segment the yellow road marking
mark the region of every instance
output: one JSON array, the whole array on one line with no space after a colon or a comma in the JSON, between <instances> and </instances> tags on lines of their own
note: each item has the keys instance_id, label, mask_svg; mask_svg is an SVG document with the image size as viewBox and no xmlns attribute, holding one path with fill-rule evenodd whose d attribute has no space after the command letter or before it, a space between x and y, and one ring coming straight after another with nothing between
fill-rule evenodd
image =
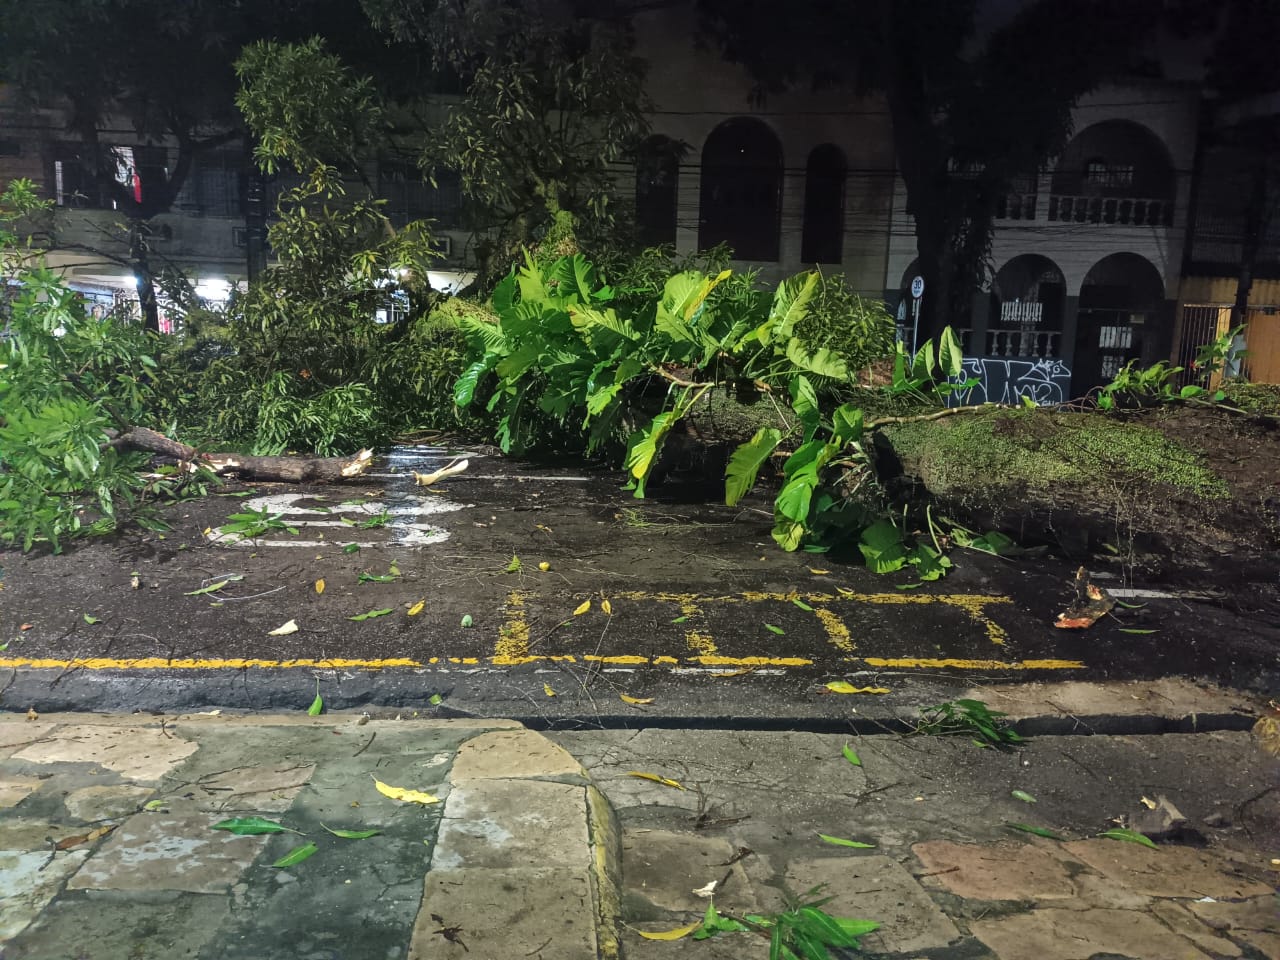
<instances>
[{"instance_id":1,"label":"yellow road marking","mask_svg":"<svg viewBox=\"0 0 1280 960\"><path fill-rule=\"evenodd\" d=\"M850 654L856 649L852 641L849 629L837 614L824 607L816 607L813 612L825 629L829 639L833 646L845 653Z\"/></svg>"},{"instance_id":2,"label":"yellow road marking","mask_svg":"<svg viewBox=\"0 0 1280 960\"><path fill-rule=\"evenodd\" d=\"M275 660L244 658L72 658L0 658L0 669L32 668L36 669L133 670L174 670L179 671L235 669L343 669L421 668L440 664L508 666L494 657L435 657L419 660L404 658L374 659L352 659L348 658ZM519 662L571 663L588 662L616 665L677 666L682 663L724 667L802 667L816 665L814 660L796 657L732 657L716 655L690 656L683 661L673 656L615 655L541 655L519 658ZM979 670L1072 670L1086 667L1083 661L1055 659L1032 659L1020 661L1006 661L979 659L951 659L848 657L841 660L845 664L884 668L915 669L945 668Z\"/></svg>"},{"instance_id":3,"label":"yellow road marking","mask_svg":"<svg viewBox=\"0 0 1280 960\"><path fill-rule=\"evenodd\" d=\"M506 620L500 629L493 662L499 665L515 665L529 661L529 628L525 615L525 602L532 594L521 590L513 590L508 595L505 607Z\"/></svg>"}]
</instances>

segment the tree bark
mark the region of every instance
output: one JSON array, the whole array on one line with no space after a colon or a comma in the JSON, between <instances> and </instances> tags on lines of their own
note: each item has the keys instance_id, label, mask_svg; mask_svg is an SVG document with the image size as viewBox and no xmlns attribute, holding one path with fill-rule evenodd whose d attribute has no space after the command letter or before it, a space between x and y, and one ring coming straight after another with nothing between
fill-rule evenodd
<instances>
[{"instance_id":1,"label":"tree bark","mask_svg":"<svg viewBox=\"0 0 1280 960\"><path fill-rule=\"evenodd\" d=\"M232 453L202 452L147 428L133 427L112 439L113 446L157 453L191 463L198 463L220 476L232 474L243 480L304 483L309 482L322 483L346 481L363 475L372 462L372 450L362 450L353 456L325 458L315 457L255 456Z\"/></svg>"}]
</instances>

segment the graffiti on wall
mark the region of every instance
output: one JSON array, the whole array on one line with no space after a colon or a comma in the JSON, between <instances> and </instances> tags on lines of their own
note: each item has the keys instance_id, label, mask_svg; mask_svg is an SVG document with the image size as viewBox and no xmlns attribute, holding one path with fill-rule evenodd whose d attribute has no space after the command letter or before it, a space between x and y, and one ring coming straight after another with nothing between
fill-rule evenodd
<instances>
[{"instance_id":1,"label":"graffiti on wall","mask_svg":"<svg viewBox=\"0 0 1280 960\"><path fill-rule=\"evenodd\" d=\"M971 388L950 394L949 406L987 403L1018 405L1025 396L1038 405L1051 405L1066 402L1070 386L1071 371L1063 361L1056 359L980 357L965 357L963 372L954 382L978 381Z\"/></svg>"}]
</instances>

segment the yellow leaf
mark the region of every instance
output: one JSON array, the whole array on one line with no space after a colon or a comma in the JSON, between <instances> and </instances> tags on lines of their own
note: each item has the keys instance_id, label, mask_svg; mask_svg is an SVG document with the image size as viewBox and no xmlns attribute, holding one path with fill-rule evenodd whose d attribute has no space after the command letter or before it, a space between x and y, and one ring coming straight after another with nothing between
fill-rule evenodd
<instances>
[{"instance_id":1,"label":"yellow leaf","mask_svg":"<svg viewBox=\"0 0 1280 960\"><path fill-rule=\"evenodd\" d=\"M425 601L420 600L409 608L407 612L407 616L415 616L421 613L425 606Z\"/></svg>"},{"instance_id":2,"label":"yellow leaf","mask_svg":"<svg viewBox=\"0 0 1280 960\"><path fill-rule=\"evenodd\" d=\"M809 572L815 575L827 575L831 572L825 569L813 568L808 568Z\"/></svg>"},{"instance_id":3,"label":"yellow leaf","mask_svg":"<svg viewBox=\"0 0 1280 960\"><path fill-rule=\"evenodd\" d=\"M611 604L609 600L604 599L601 604L602 609L606 615L611 616L612 614L612 609Z\"/></svg>"},{"instance_id":4,"label":"yellow leaf","mask_svg":"<svg viewBox=\"0 0 1280 960\"><path fill-rule=\"evenodd\" d=\"M576 616L581 615L589 611L591 604L591 600L586 600L573 611L573 615Z\"/></svg>"},{"instance_id":5,"label":"yellow leaf","mask_svg":"<svg viewBox=\"0 0 1280 960\"><path fill-rule=\"evenodd\" d=\"M624 702L631 704L640 705L651 704L654 702L654 698L637 698L629 696L625 694L621 694L620 699Z\"/></svg>"},{"instance_id":6,"label":"yellow leaf","mask_svg":"<svg viewBox=\"0 0 1280 960\"><path fill-rule=\"evenodd\" d=\"M856 688L850 683L846 681L834 681L826 683L825 688L831 692L841 694L887 694L891 692L888 688L878 687L870 687Z\"/></svg>"},{"instance_id":7,"label":"yellow leaf","mask_svg":"<svg viewBox=\"0 0 1280 960\"><path fill-rule=\"evenodd\" d=\"M544 692L546 696L551 697L557 696L552 687L548 683L544 683Z\"/></svg>"},{"instance_id":8,"label":"yellow leaf","mask_svg":"<svg viewBox=\"0 0 1280 960\"><path fill-rule=\"evenodd\" d=\"M687 926L667 931L657 932L637 931L644 939L663 941L673 941L678 940L690 934L702 926L702 921L700 920Z\"/></svg>"},{"instance_id":9,"label":"yellow leaf","mask_svg":"<svg viewBox=\"0 0 1280 960\"><path fill-rule=\"evenodd\" d=\"M374 780L377 791L389 798L402 801L419 803L424 805L438 803L439 799L431 794L415 790L391 786L379 781L375 776Z\"/></svg>"},{"instance_id":10,"label":"yellow leaf","mask_svg":"<svg viewBox=\"0 0 1280 960\"><path fill-rule=\"evenodd\" d=\"M633 777L648 780L672 788L682 790L686 789L680 782L651 773L632 771L626 775Z\"/></svg>"},{"instance_id":11,"label":"yellow leaf","mask_svg":"<svg viewBox=\"0 0 1280 960\"><path fill-rule=\"evenodd\" d=\"M295 619L291 620L277 628L268 632L268 636L282 636L291 634L298 631L299 627Z\"/></svg>"},{"instance_id":12,"label":"yellow leaf","mask_svg":"<svg viewBox=\"0 0 1280 960\"><path fill-rule=\"evenodd\" d=\"M541 561L538 565L538 569L543 572L549 571L550 567L550 563L546 561Z\"/></svg>"},{"instance_id":13,"label":"yellow leaf","mask_svg":"<svg viewBox=\"0 0 1280 960\"><path fill-rule=\"evenodd\" d=\"M316 580L314 586L316 594L323 594L325 587L325 582L322 578Z\"/></svg>"}]
</instances>

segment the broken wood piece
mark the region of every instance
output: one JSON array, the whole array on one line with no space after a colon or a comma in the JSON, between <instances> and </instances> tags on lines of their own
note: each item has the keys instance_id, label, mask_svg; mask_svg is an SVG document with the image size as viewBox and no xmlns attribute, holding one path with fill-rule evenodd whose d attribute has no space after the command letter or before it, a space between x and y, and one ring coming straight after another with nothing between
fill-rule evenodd
<instances>
[{"instance_id":1,"label":"broken wood piece","mask_svg":"<svg viewBox=\"0 0 1280 960\"><path fill-rule=\"evenodd\" d=\"M1073 584L1076 596L1066 610L1059 614L1054 624L1057 628L1080 629L1090 627L1099 619L1114 609L1116 602L1104 589L1089 582L1086 568L1082 566L1077 571Z\"/></svg>"},{"instance_id":2,"label":"broken wood piece","mask_svg":"<svg viewBox=\"0 0 1280 960\"><path fill-rule=\"evenodd\" d=\"M112 445L156 453L188 463L200 463L219 476L234 474L243 480L293 482L339 482L362 476L372 463L373 451L365 449L349 457L328 457L255 456L224 452L205 453L147 428L134 427L112 439Z\"/></svg>"}]
</instances>

